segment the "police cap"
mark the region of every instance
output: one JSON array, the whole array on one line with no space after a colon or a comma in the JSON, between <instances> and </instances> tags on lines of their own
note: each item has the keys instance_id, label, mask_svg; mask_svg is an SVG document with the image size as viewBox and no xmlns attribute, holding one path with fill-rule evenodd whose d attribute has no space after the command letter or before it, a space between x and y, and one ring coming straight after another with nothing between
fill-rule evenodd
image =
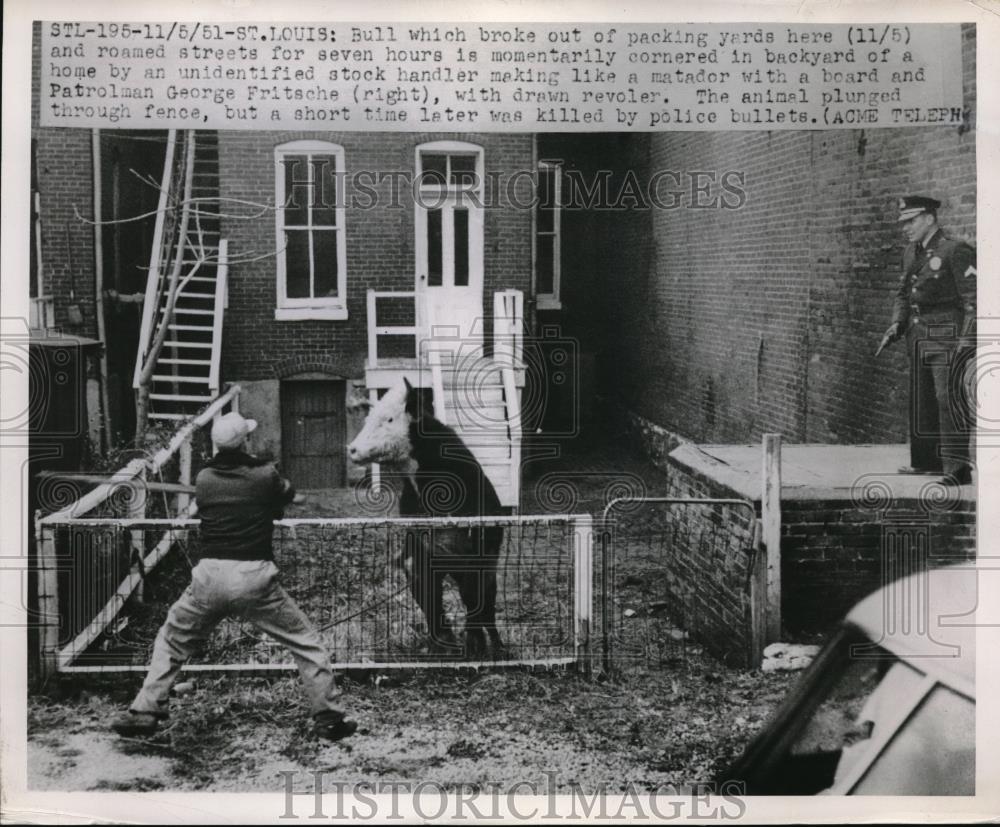
<instances>
[{"instance_id":1,"label":"police cap","mask_svg":"<svg viewBox=\"0 0 1000 827\"><path fill-rule=\"evenodd\" d=\"M934 212L941 206L941 202L936 199L924 196L914 195L904 197L899 199L898 205L900 212L898 222L905 222L925 212Z\"/></svg>"}]
</instances>

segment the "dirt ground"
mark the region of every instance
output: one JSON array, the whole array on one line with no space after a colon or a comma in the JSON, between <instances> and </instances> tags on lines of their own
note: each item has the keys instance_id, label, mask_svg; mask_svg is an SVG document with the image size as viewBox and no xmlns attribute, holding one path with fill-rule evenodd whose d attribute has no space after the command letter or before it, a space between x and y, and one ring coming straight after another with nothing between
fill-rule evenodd
<instances>
[{"instance_id":1,"label":"dirt ground","mask_svg":"<svg viewBox=\"0 0 1000 827\"><path fill-rule=\"evenodd\" d=\"M361 723L357 735L337 745L319 741L310 733L302 694L295 678L195 678L190 689L172 700L171 723L150 739L123 739L107 729L111 717L127 707L142 676L95 679L69 678L29 697L28 777L31 788L54 790L132 790L281 791L285 772L326 771L327 777L345 782L426 781L457 790L548 779L560 791L623 790L628 783L641 790L706 782L742 749L788 690L797 673L746 671L722 665L686 639L647 662L633 662L613 676L591 681L566 668L455 670L436 673L383 673L344 682L344 704ZM646 490L654 494L664 478L655 468L619 449L562 459L563 466L577 469L571 510L598 513L609 497L622 494L620 479L642 480ZM347 516L358 501L351 491L331 496L312 495L294 516ZM534 513L546 491L528 479L523 513ZM534 480L544 480L545 468L534 469Z\"/></svg>"},{"instance_id":2,"label":"dirt ground","mask_svg":"<svg viewBox=\"0 0 1000 827\"><path fill-rule=\"evenodd\" d=\"M49 790L129 790L282 791L284 772L326 771L329 777L343 782L429 781L451 790L555 777L559 790L621 790L630 782L639 790L707 781L742 749L788 689L790 673L741 672L720 667L705 655L693 654L668 668L635 671L620 680L595 683L566 670L386 675L362 682L344 681L344 703L360 722L359 732L348 741L330 744L312 737L298 684L294 678L196 679L193 691L173 700L171 723L150 739L121 739L106 728L110 717L127 706L138 681L73 690L61 698L34 696L29 701L29 786Z\"/></svg>"}]
</instances>

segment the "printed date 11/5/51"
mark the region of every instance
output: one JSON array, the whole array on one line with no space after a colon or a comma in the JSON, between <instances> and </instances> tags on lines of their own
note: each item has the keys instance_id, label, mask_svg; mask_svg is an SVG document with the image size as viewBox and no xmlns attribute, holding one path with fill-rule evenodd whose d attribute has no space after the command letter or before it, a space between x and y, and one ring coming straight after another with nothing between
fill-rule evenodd
<instances>
[{"instance_id":1,"label":"printed date 11/5/51","mask_svg":"<svg viewBox=\"0 0 1000 827\"><path fill-rule=\"evenodd\" d=\"M79 39L83 38L180 41L220 41L224 40L274 42L331 43L337 42L336 31L333 27L309 25L276 26L272 25L232 25L212 23L170 23L54 22L49 24L49 36L53 38Z\"/></svg>"}]
</instances>

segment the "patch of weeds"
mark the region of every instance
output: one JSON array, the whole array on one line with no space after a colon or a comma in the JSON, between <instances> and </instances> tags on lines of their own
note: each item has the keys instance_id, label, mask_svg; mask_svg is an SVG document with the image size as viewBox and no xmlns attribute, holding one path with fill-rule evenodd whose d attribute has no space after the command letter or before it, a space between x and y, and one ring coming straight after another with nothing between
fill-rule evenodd
<instances>
[{"instance_id":1,"label":"patch of weeds","mask_svg":"<svg viewBox=\"0 0 1000 827\"><path fill-rule=\"evenodd\" d=\"M479 760L485 756L488 752L483 747L468 740L463 738L456 741L449 745L446 751L449 756L457 758L467 758L475 760Z\"/></svg>"},{"instance_id":2,"label":"patch of weeds","mask_svg":"<svg viewBox=\"0 0 1000 827\"><path fill-rule=\"evenodd\" d=\"M130 792L143 792L164 789L164 785L162 781L155 779L144 777L138 777L128 780L110 781L102 780L88 789L95 791Z\"/></svg>"}]
</instances>

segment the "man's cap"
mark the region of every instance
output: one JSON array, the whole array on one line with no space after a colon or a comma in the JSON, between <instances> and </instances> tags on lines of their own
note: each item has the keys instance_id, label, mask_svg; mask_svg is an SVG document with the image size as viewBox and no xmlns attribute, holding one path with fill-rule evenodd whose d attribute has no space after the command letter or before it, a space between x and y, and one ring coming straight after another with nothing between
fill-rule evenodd
<instances>
[{"instance_id":1,"label":"man's cap","mask_svg":"<svg viewBox=\"0 0 1000 827\"><path fill-rule=\"evenodd\" d=\"M940 200L924 196L914 195L900 198L898 205L900 212L898 221L901 222L907 221L925 212L932 212L937 210L941 205Z\"/></svg>"},{"instance_id":2,"label":"man's cap","mask_svg":"<svg viewBox=\"0 0 1000 827\"><path fill-rule=\"evenodd\" d=\"M231 412L216 418L212 426L211 435L212 440L218 449L223 449L240 447L248 435L256 429L258 422L252 419L246 419L236 412Z\"/></svg>"}]
</instances>

